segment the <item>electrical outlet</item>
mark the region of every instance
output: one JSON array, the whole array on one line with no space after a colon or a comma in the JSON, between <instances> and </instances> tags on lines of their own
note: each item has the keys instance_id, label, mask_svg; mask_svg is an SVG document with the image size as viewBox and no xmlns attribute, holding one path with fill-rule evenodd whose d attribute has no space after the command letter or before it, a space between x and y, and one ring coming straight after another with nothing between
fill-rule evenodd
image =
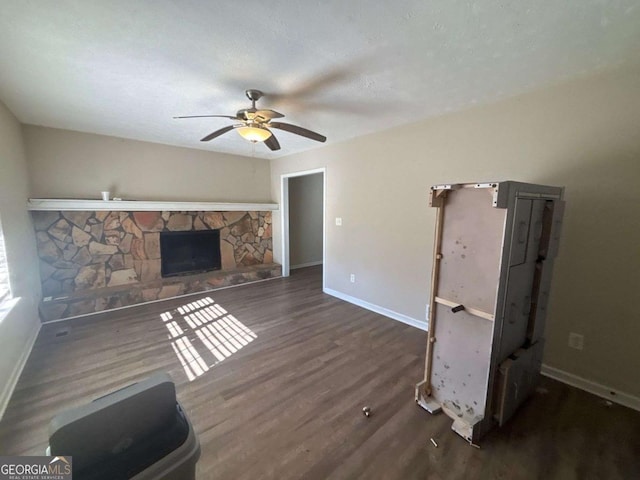
<instances>
[{"instance_id":1,"label":"electrical outlet","mask_svg":"<svg viewBox=\"0 0 640 480\"><path fill-rule=\"evenodd\" d=\"M350 274L350 281L351 283L355 283L356 279L355 274Z\"/></svg>"},{"instance_id":2,"label":"electrical outlet","mask_svg":"<svg viewBox=\"0 0 640 480\"><path fill-rule=\"evenodd\" d=\"M583 350L584 346L584 336L581 334L571 332L569 335L568 343L569 347L575 349L579 350Z\"/></svg>"},{"instance_id":3,"label":"electrical outlet","mask_svg":"<svg viewBox=\"0 0 640 480\"><path fill-rule=\"evenodd\" d=\"M342 218L340 217L336 217L335 222L336 226L342 226Z\"/></svg>"}]
</instances>

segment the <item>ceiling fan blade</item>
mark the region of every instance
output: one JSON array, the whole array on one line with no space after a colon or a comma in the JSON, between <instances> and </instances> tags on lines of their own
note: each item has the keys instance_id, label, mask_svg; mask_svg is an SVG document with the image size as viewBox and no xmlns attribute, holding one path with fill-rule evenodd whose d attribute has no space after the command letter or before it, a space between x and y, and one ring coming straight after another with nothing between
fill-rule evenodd
<instances>
[{"instance_id":1,"label":"ceiling fan blade","mask_svg":"<svg viewBox=\"0 0 640 480\"><path fill-rule=\"evenodd\" d=\"M211 140L237 127L235 125L231 125L226 127L225 127L215 131L201 139L201 142L206 142Z\"/></svg>"},{"instance_id":2,"label":"ceiling fan blade","mask_svg":"<svg viewBox=\"0 0 640 480\"><path fill-rule=\"evenodd\" d=\"M371 59L363 58L351 59L349 63L342 66L337 66L331 69L325 69L321 72L317 72L311 77L288 89L287 93L269 92L265 92L264 96L274 102L280 102L295 101L313 96L330 87L344 83L356 79L366 71L367 64L369 64ZM379 57L376 55L373 59Z\"/></svg>"},{"instance_id":3,"label":"ceiling fan blade","mask_svg":"<svg viewBox=\"0 0 640 480\"><path fill-rule=\"evenodd\" d=\"M272 134L268 139L264 141L264 142L270 150L275 151L280 149L281 148L279 143L272 131Z\"/></svg>"},{"instance_id":4,"label":"ceiling fan blade","mask_svg":"<svg viewBox=\"0 0 640 480\"><path fill-rule=\"evenodd\" d=\"M322 135L307 129L298 126L285 123L277 122L269 122L266 126L280 129L286 131L320 142L326 142L326 137Z\"/></svg>"},{"instance_id":5,"label":"ceiling fan blade","mask_svg":"<svg viewBox=\"0 0 640 480\"><path fill-rule=\"evenodd\" d=\"M222 118L226 118L234 120L238 120L238 118L233 116L223 115L196 115L192 116L182 116L172 117L175 119L199 118L208 118L213 117Z\"/></svg>"}]
</instances>

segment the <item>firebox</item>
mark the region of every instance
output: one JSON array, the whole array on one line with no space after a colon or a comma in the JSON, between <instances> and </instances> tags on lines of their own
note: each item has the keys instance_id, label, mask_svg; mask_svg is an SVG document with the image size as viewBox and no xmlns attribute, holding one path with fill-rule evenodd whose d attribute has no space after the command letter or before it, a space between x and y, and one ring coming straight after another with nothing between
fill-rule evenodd
<instances>
[{"instance_id":1,"label":"firebox","mask_svg":"<svg viewBox=\"0 0 640 480\"><path fill-rule=\"evenodd\" d=\"M160 232L161 270L162 277L168 277L217 270L221 269L220 235L219 230L206 230L202 231L166 232Z\"/></svg>"}]
</instances>

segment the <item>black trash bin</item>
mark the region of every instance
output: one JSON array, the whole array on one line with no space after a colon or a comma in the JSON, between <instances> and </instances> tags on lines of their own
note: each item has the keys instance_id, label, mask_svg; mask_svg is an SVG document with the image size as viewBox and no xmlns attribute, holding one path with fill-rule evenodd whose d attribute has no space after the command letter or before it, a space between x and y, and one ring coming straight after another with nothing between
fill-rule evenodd
<instances>
[{"instance_id":1,"label":"black trash bin","mask_svg":"<svg viewBox=\"0 0 640 480\"><path fill-rule=\"evenodd\" d=\"M65 411L56 416L50 423L49 455L73 456L73 479L80 480L160 479L167 480L195 480L195 468L200 455L200 446L192 426L176 398L175 386L168 374L161 373L97 399L86 405Z\"/></svg>"}]
</instances>

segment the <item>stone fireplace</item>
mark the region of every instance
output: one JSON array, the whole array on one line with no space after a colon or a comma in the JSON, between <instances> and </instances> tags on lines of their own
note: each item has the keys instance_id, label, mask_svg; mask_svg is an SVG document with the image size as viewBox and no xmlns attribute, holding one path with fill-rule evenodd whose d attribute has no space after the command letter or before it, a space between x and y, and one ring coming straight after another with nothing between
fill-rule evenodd
<instances>
[{"instance_id":1,"label":"stone fireplace","mask_svg":"<svg viewBox=\"0 0 640 480\"><path fill-rule=\"evenodd\" d=\"M128 211L110 210L82 211L34 211L32 213L36 236L44 300L40 309L42 319L46 321L76 316L258 280L281 276L281 267L273 262L271 211ZM161 233L211 232L218 231L220 269L211 271L180 276L162 276Z\"/></svg>"}]
</instances>

